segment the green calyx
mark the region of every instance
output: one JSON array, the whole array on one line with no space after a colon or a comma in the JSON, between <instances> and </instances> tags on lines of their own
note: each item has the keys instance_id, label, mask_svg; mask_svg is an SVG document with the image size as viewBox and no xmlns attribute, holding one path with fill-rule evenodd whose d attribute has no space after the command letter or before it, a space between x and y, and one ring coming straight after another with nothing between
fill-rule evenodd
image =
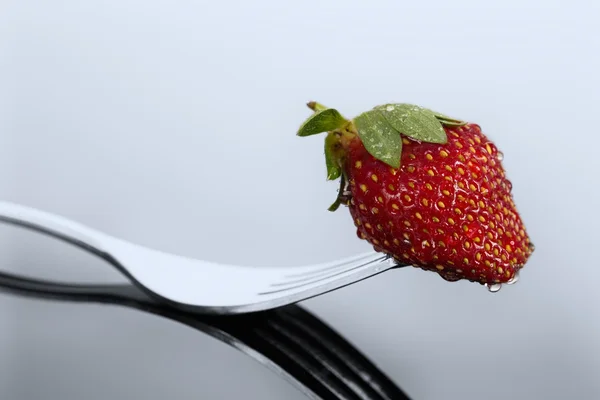
<instances>
[{"instance_id":1,"label":"green calyx","mask_svg":"<svg viewBox=\"0 0 600 400\"><path fill-rule=\"evenodd\" d=\"M309 117L301 126L296 135L303 137L322 133L329 132L325 140L325 145L324 149L327 171L327 180L334 180L339 178L342 174L342 169L341 160L343 157L343 149L341 144L340 137L345 134L349 134L347 130L351 129L352 123L341 115L337 110L327 107L315 102L310 102L306 105L313 110L314 114Z\"/></svg>"},{"instance_id":2,"label":"green calyx","mask_svg":"<svg viewBox=\"0 0 600 400\"><path fill-rule=\"evenodd\" d=\"M448 139L443 126L459 126L467 124L465 122L416 105L400 103L380 105L359 115L352 120L347 120L338 111L315 102L310 102L306 105L315 112L302 124L297 133L298 136L309 136L321 133L328 132L325 142L325 154L328 180L335 180L342 176L340 191L335 203L329 208L333 212L344 200L344 186L343 163L345 152L343 143L358 135L366 150L375 158L396 169L400 167L400 163L402 151L402 135L420 142L446 144Z\"/></svg>"},{"instance_id":3,"label":"green calyx","mask_svg":"<svg viewBox=\"0 0 600 400\"><path fill-rule=\"evenodd\" d=\"M401 135L405 136L420 142L446 144L448 139L443 126L447 125L458 126L466 124L466 122L446 116L426 108L410 104L398 103L381 105L361 114L354 119L358 134L365 147L370 154L394 168L399 168L402 150L402 142Z\"/></svg>"},{"instance_id":4,"label":"green calyx","mask_svg":"<svg viewBox=\"0 0 600 400\"><path fill-rule=\"evenodd\" d=\"M298 136L309 136L338 129L339 129L349 122L336 110L331 108L327 108L315 102L309 102L307 105L316 112L302 124L297 133Z\"/></svg>"}]
</instances>

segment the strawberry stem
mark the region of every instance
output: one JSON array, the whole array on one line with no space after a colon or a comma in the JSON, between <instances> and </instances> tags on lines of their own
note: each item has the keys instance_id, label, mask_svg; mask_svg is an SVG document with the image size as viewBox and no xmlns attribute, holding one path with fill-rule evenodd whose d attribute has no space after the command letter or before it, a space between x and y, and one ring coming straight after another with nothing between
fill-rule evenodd
<instances>
[{"instance_id":1,"label":"strawberry stem","mask_svg":"<svg viewBox=\"0 0 600 400\"><path fill-rule=\"evenodd\" d=\"M333 212L337 210L341 204L347 205L349 201L349 196L346 192L346 180L344 174L342 174L341 177L340 181L340 185L337 197L335 201L327 210Z\"/></svg>"}]
</instances>

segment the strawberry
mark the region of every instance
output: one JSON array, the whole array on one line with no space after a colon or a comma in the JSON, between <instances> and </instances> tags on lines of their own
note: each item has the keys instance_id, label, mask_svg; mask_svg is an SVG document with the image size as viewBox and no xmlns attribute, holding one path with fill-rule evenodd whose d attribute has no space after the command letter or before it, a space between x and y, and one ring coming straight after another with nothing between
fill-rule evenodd
<instances>
[{"instance_id":1,"label":"strawberry","mask_svg":"<svg viewBox=\"0 0 600 400\"><path fill-rule=\"evenodd\" d=\"M316 112L299 128L298 136L307 136L326 132L325 151L328 180L340 179L340 192L329 210L334 211L342 204L347 206L356 226L358 236L372 244L375 250L392 256L399 264L408 265L435 272L448 281L466 280L486 284L494 292L503 283L514 283L534 249L513 200L511 183L507 178L501 162L503 155L481 130L479 125L458 120L419 106L407 104L387 104L373 108L349 121L336 110L312 102L307 105Z\"/></svg>"}]
</instances>

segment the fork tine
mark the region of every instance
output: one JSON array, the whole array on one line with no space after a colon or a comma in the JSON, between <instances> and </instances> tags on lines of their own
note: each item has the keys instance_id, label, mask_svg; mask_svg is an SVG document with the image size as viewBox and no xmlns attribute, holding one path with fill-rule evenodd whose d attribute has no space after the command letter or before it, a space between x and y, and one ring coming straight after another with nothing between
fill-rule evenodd
<instances>
[{"instance_id":1,"label":"fork tine","mask_svg":"<svg viewBox=\"0 0 600 400\"><path fill-rule=\"evenodd\" d=\"M267 322L274 330L289 338L294 347L304 349L311 358L315 359L323 365L327 367L328 371L332 372L334 376L342 381L350 379L353 381L361 381L361 377L338 357L334 354L328 351L322 342L309 335L293 323L286 323L277 319L271 319ZM368 385L353 385L349 388L354 392L354 397L361 399L380 399L382 398L378 392Z\"/></svg>"},{"instance_id":2,"label":"fork tine","mask_svg":"<svg viewBox=\"0 0 600 400\"><path fill-rule=\"evenodd\" d=\"M344 263L339 265L335 268L326 268L319 272L321 273L315 273L310 276L301 278L287 280L279 282L274 283L270 286L275 287L286 286L291 284L300 283L307 283L316 282L323 279L326 279L331 276L335 276L334 273L342 273L351 270L352 266L356 265L354 261L352 264L348 263ZM373 261L378 262L382 261L389 257L384 256L386 255L380 255L376 260L372 260L372 256L375 254L370 254L371 260L366 256L356 260L357 261L364 261L361 265L366 265Z\"/></svg>"},{"instance_id":3,"label":"fork tine","mask_svg":"<svg viewBox=\"0 0 600 400\"><path fill-rule=\"evenodd\" d=\"M328 356L338 358L360 378L364 383L378 393L381 399L390 400L409 400L408 396L370 361L353 346L342 337L332 328L309 312L305 309L300 307L289 307L284 310L275 310L286 324L295 326L304 335L312 337L316 343L320 343Z\"/></svg>"},{"instance_id":4,"label":"fork tine","mask_svg":"<svg viewBox=\"0 0 600 400\"><path fill-rule=\"evenodd\" d=\"M376 253L372 251L353 256L330 263L326 264L322 264L318 266L312 266L304 272L290 274L286 276L292 278L299 277L306 277L326 271L342 267L350 263L362 260L373 256Z\"/></svg>"},{"instance_id":5,"label":"fork tine","mask_svg":"<svg viewBox=\"0 0 600 400\"><path fill-rule=\"evenodd\" d=\"M265 326L260 326L254 329L255 332L260 339L265 341L272 347L271 354L275 349L279 354L271 356L284 357L286 363L295 369L302 371L303 375L309 375L302 379L308 378L315 381L319 386L320 398L325 399L364 400L364 397L360 397L355 393L347 382L349 379L345 381L331 372L330 366L317 357L312 353L314 349L305 346L305 342L298 343L288 336L288 332L282 332L271 326L267 319Z\"/></svg>"},{"instance_id":6,"label":"fork tine","mask_svg":"<svg viewBox=\"0 0 600 400\"><path fill-rule=\"evenodd\" d=\"M390 257L386 255L382 255L381 257L364 262L357 265L356 263L350 264L344 269L341 271L335 271L325 276L319 277L303 283L290 286L283 287L259 293L261 295L265 295L279 293L292 290L298 289L315 284L340 275L377 264L380 264L384 261L390 259ZM275 287L273 283L270 287Z\"/></svg>"}]
</instances>

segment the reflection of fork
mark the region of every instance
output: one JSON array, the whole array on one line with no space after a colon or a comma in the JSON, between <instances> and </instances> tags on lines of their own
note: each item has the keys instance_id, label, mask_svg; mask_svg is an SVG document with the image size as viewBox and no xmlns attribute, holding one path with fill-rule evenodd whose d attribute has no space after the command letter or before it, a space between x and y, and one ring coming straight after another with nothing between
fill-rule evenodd
<instances>
[{"instance_id":1,"label":"reflection of fork","mask_svg":"<svg viewBox=\"0 0 600 400\"><path fill-rule=\"evenodd\" d=\"M141 310L168 318L208 334L236 348L265 365L292 383L310 398L328 400L406 400L410 399L396 385L344 339L318 319L298 306L292 305L273 310L240 315L226 316L203 315L174 308L158 302L134 285L69 285L31 279L0 272L0 289L28 296L74 301L118 304Z\"/></svg>"},{"instance_id":2,"label":"reflection of fork","mask_svg":"<svg viewBox=\"0 0 600 400\"><path fill-rule=\"evenodd\" d=\"M0 201L0 220L50 235L82 248L106 260L115 266L135 284L151 296L184 310L210 314L234 314L271 309L300 301L349 285L400 265L388 256L373 252L326 264L284 268L262 267L246 267L218 264L165 253L130 243L53 214L16 204Z\"/></svg>"}]
</instances>

